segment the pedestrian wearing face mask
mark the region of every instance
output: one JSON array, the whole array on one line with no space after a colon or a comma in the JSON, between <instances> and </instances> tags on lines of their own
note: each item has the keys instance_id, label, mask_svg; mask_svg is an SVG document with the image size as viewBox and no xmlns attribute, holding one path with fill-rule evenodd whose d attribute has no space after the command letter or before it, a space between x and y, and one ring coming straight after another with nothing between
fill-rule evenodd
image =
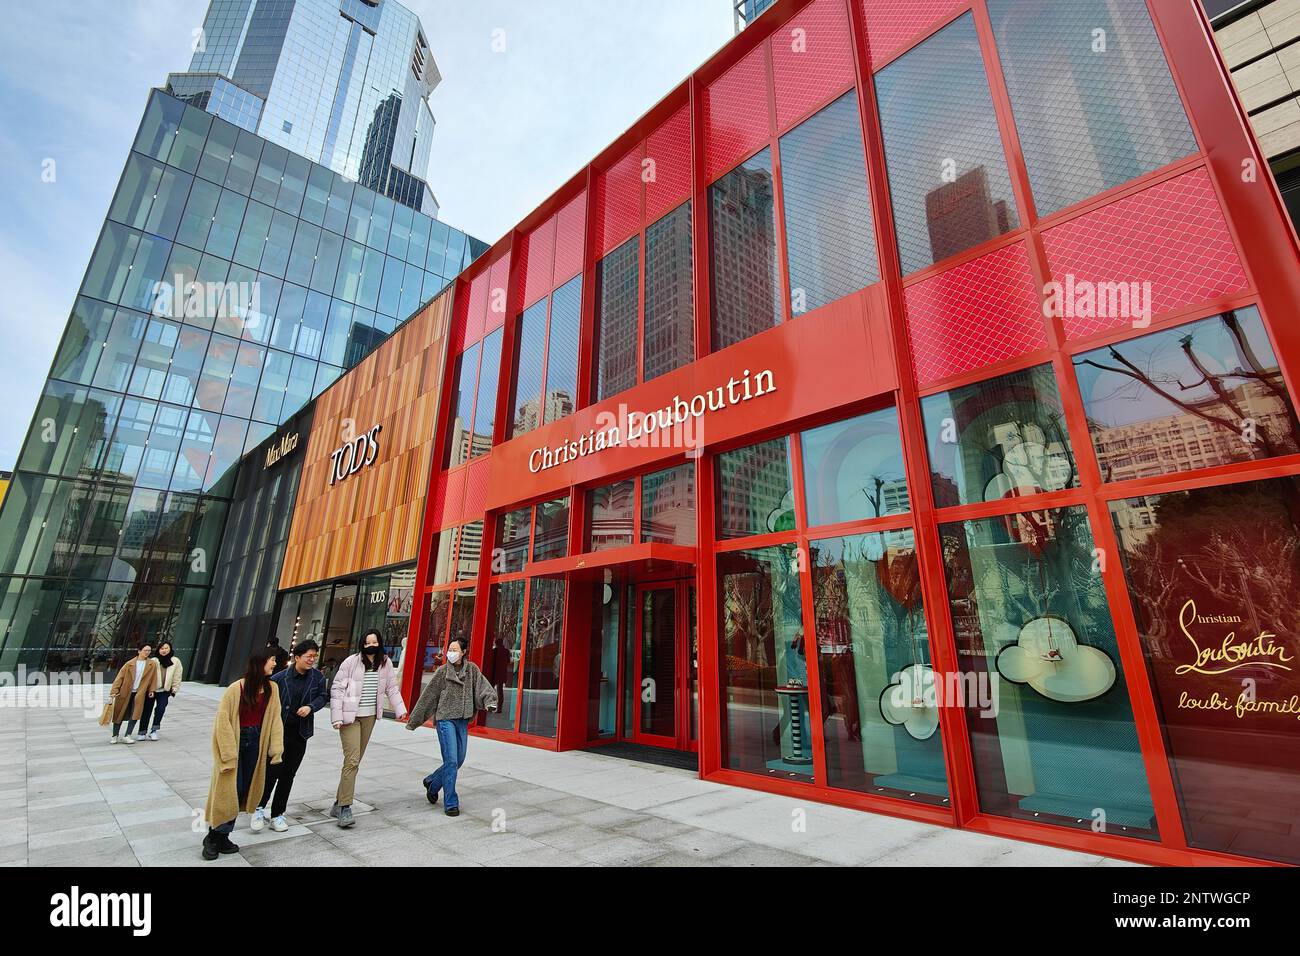
<instances>
[{"instance_id":1,"label":"pedestrian wearing face mask","mask_svg":"<svg viewBox=\"0 0 1300 956\"><path fill-rule=\"evenodd\" d=\"M446 663L438 668L420 696L407 723L407 730L414 730L432 717L435 723L443 764L423 780L428 801L436 805L440 790L445 794L444 813L452 817L459 816L459 799L456 787L458 771L465 761L468 738L468 726L479 710L495 710L498 700L496 691L477 666L466 658L468 641L454 638L449 645Z\"/></svg>"},{"instance_id":2,"label":"pedestrian wearing face mask","mask_svg":"<svg viewBox=\"0 0 1300 956\"><path fill-rule=\"evenodd\" d=\"M344 757L343 767L334 805L330 811L330 816L337 818L339 828L354 826L352 810L356 776L374 727L387 701L399 720L407 720L407 709L399 690L396 670L384 652L380 633L372 628L363 635L361 652L345 659L339 666L330 689L331 720L334 728L339 731Z\"/></svg>"}]
</instances>

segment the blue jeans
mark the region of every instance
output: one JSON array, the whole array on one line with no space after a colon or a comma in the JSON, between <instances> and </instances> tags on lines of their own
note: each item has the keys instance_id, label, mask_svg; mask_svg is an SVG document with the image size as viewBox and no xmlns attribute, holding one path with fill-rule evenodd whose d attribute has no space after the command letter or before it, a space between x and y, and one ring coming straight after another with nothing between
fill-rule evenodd
<instances>
[{"instance_id":1,"label":"blue jeans","mask_svg":"<svg viewBox=\"0 0 1300 956\"><path fill-rule=\"evenodd\" d=\"M435 794L441 789L445 794L444 807L448 809L457 809L459 805L456 784L458 770L465 763L467 749L469 720L465 719L436 721L436 727L443 763L438 769L424 778L424 784L429 791Z\"/></svg>"},{"instance_id":2,"label":"blue jeans","mask_svg":"<svg viewBox=\"0 0 1300 956\"><path fill-rule=\"evenodd\" d=\"M260 726L241 727L236 775L238 804L241 809L245 805L258 764L260 755ZM215 832L227 834L232 833L237 818L212 828Z\"/></svg>"},{"instance_id":3,"label":"blue jeans","mask_svg":"<svg viewBox=\"0 0 1300 956\"><path fill-rule=\"evenodd\" d=\"M146 699L139 726L140 733L144 734L150 731L158 731L171 696L170 692L160 691L155 693L154 697ZM152 716L152 727L149 726Z\"/></svg>"}]
</instances>

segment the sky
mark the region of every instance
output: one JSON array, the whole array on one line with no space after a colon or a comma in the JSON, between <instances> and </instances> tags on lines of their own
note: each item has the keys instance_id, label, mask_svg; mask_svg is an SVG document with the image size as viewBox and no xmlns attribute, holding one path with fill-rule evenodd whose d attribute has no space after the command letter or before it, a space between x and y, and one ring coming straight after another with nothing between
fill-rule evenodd
<instances>
[{"instance_id":1,"label":"sky","mask_svg":"<svg viewBox=\"0 0 1300 956\"><path fill-rule=\"evenodd\" d=\"M492 244L733 36L731 0L408 0L404 4L420 15L443 80L430 99L436 122L428 176L444 221ZM201 26L208 0L46 0L8 4L0 40L0 271L0 353L5 360L0 382L0 471L12 469L136 131L148 91L188 65L194 31Z\"/></svg>"}]
</instances>

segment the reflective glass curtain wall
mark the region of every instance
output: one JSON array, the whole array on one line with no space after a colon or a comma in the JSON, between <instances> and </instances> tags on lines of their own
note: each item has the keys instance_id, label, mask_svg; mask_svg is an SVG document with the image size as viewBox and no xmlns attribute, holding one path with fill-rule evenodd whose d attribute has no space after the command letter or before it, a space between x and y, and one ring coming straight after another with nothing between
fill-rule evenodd
<instances>
[{"instance_id":1,"label":"reflective glass curtain wall","mask_svg":"<svg viewBox=\"0 0 1300 956\"><path fill-rule=\"evenodd\" d=\"M108 667L117 648L170 635L184 658L192 651L212 580L238 461L443 288L483 248L481 243L159 91L154 90L47 380L0 517L0 666Z\"/></svg>"}]
</instances>

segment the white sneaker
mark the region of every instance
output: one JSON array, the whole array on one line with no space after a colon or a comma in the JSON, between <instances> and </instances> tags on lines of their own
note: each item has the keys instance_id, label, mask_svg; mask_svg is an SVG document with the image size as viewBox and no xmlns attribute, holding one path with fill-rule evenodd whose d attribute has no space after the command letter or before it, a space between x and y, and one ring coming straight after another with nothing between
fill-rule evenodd
<instances>
[{"instance_id":1,"label":"white sneaker","mask_svg":"<svg viewBox=\"0 0 1300 956\"><path fill-rule=\"evenodd\" d=\"M110 738L110 744L115 744L119 743L120 737L117 735L115 735Z\"/></svg>"},{"instance_id":2,"label":"white sneaker","mask_svg":"<svg viewBox=\"0 0 1300 956\"><path fill-rule=\"evenodd\" d=\"M267 819L265 810L259 807L255 811L252 816L250 823L250 829L255 833L260 832L265 827Z\"/></svg>"},{"instance_id":3,"label":"white sneaker","mask_svg":"<svg viewBox=\"0 0 1300 956\"><path fill-rule=\"evenodd\" d=\"M159 740L159 733L156 729L148 734L148 740L155 741Z\"/></svg>"},{"instance_id":4,"label":"white sneaker","mask_svg":"<svg viewBox=\"0 0 1300 956\"><path fill-rule=\"evenodd\" d=\"M135 738L136 742L142 742L148 739L146 734L141 733L137 734Z\"/></svg>"},{"instance_id":5,"label":"white sneaker","mask_svg":"<svg viewBox=\"0 0 1300 956\"><path fill-rule=\"evenodd\" d=\"M133 744L135 741L135 739L129 735L123 735L121 741L125 744Z\"/></svg>"},{"instance_id":6,"label":"white sneaker","mask_svg":"<svg viewBox=\"0 0 1300 956\"><path fill-rule=\"evenodd\" d=\"M289 829L289 825L284 815L283 815L272 818L271 823L272 829L276 832L285 832Z\"/></svg>"}]
</instances>

